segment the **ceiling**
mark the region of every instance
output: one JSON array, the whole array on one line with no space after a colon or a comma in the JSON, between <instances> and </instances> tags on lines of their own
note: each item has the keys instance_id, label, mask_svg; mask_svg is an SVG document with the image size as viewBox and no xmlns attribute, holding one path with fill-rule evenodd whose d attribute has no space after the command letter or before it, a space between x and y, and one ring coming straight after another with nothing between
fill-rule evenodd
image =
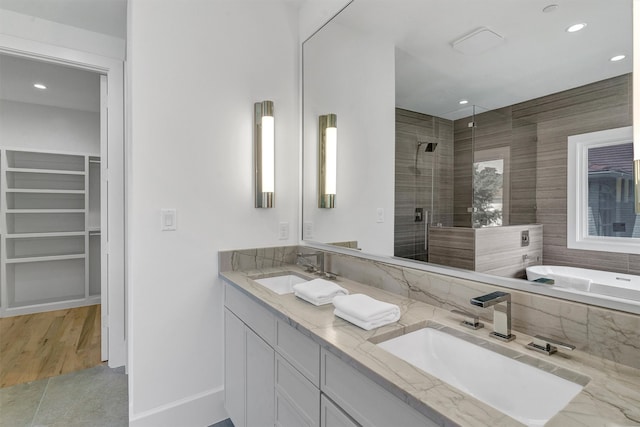
<instances>
[{"instance_id":1,"label":"ceiling","mask_svg":"<svg viewBox=\"0 0 640 427\"><path fill-rule=\"evenodd\" d=\"M0 0L0 8L27 15L95 32L104 34L126 40L126 18L127 0Z\"/></svg>"},{"instance_id":2,"label":"ceiling","mask_svg":"<svg viewBox=\"0 0 640 427\"><path fill-rule=\"evenodd\" d=\"M490 110L632 72L632 0L479 0L356 0L336 18L336 22L394 43L396 47L396 106L450 119L470 116L474 104ZM463 53L453 47L454 42L484 26L503 37L497 44L483 52ZM585 22L588 27L576 33L565 32L569 25ZM616 54L625 54L627 59L617 62L608 61ZM543 8L553 4L557 6L552 12L544 12ZM464 108L458 104L461 98L470 101Z\"/></svg>"},{"instance_id":3,"label":"ceiling","mask_svg":"<svg viewBox=\"0 0 640 427\"><path fill-rule=\"evenodd\" d=\"M100 98L99 75L92 72L14 56L0 55L0 99L93 112L99 112ZM126 18L127 0L0 0L0 8L19 13L123 39L126 39ZM38 90L32 86L37 82L47 85L47 90Z\"/></svg>"},{"instance_id":4,"label":"ceiling","mask_svg":"<svg viewBox=\"0 0 640 427\"><path fill-rule=\"evenodd\" d=\"M96 73L75 68L2 54L0 58L0 99L28 103L94 112L98 112L100 105L100 76ZM47 86L46 90L35 89L34 83L41 83Z\"/></svg>"}]
</instances>

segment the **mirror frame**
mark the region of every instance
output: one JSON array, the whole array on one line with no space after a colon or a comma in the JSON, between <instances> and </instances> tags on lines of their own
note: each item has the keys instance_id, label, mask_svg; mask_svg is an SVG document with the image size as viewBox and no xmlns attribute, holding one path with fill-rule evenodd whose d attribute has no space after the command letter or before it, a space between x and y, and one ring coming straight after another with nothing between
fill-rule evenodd
<instances>
[{"instance_id":1,"label":"mirror frame","mask_svg":"<svg viewBox=\"0 0 640 427\"><path fill-rule=\"evenodd\" d=\"M304 44L328 24L355 0L346 0L345 4L341 6L315 31L301 43L300 68L301 72L300 85L301 97L300 116L300 176L300 219L299 228L301 235L300 246L335 254L350 256L374 262L378 262L402 268L407 268L450 277L477 282L549 297L636 314L640 314L640 301L626 300L618 298L600 295L570 293L572 298L568 298L568 292L550 287L537 285L522 279L508 278L425 262L415 261L393 256L375 254L315 241L304 239L304 204L305 200L304 187L305 174L303 169L305 150L304 132L305 128L304 115L305 111L304 78ZM640 13L634 13L633 20L634 29L640 23ZM640 64L640 59L634 54L633 76L636 77L636 64ZM640 99L634 96L633 102L634 106L634 111L640 109ZM633 0L634 12L636 8L640 10L640 0ZM636 115L633 119L634 128L637 128L636 121ZM634 30L634 45L637 37Z\"/></svg>"}]
</instances>

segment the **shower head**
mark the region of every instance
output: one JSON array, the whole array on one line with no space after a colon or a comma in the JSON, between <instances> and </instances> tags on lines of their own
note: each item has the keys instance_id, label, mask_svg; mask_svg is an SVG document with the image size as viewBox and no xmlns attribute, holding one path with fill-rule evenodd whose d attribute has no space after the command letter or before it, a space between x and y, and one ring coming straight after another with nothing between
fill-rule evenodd
<instances>
[{"instance_id":1,"label":"shower head","mask_svg":"<svg viewBox=\"0 0 640 427\"><path fill-rule=\"evenodd\" d=\"M439 143L432 142L430 142L426 144L425 152L434 152L438 144Z\"/></svg>"}]
</instances>

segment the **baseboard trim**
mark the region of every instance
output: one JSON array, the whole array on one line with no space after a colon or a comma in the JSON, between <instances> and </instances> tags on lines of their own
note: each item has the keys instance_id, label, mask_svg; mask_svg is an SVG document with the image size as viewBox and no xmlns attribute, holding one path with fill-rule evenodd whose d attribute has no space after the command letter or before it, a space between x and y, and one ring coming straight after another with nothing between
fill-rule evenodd
<instances>
[{"instance_id":1,"label":"baseboard trim","mask_svg":"<svg viewBox=\"0 0 640 427\"><path fill-rule=\"evenodd\" d=\"M224 387L213 389L175 401L135 415L130 414L129 423L129 427L173 427L177 426L188 427L198 427L209 426L225 419L228 417L224 408Z\"/></svg>"}]
</instances>

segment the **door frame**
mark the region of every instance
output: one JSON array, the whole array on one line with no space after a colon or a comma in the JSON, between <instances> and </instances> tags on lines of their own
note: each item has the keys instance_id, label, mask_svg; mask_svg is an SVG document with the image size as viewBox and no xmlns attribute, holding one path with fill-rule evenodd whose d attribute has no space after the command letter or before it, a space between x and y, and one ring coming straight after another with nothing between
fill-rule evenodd
<instances>
[{"instance_id":1,"label":"door frame","mask_svg":"<svg viewBox=\"0 0 640 427\"><path fill-rule=\"evenodd\" d=\"M108 88L107 143L101 143L101 156L103 160L101 170L109 188L117 191L109 191L106 211L107 223L103 222L102 236L107 236L106 252L108 257L106 271L109 292L101 294L102 310L101 324L108 324L108 336L102 336L102 340L108 340L108 366L115 367L126 365L127 357L125 249L125 208L126 204L125 169L124 105L124 60L99 55L12 36L0 34L0 53L46 62L69 66L99 73L106 76ZM106 208L101 207L103 214Z\"/></svg>"}]
</instances>

